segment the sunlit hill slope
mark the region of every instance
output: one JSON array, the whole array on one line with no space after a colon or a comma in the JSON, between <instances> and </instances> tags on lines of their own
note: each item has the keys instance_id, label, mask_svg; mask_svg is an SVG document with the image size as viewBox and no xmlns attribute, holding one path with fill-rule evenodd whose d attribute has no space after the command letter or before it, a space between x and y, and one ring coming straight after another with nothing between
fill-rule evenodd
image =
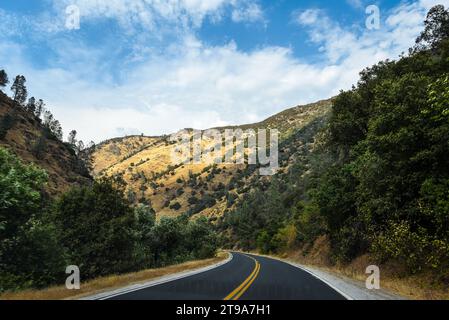
<instances>
[{"instance_id":1,"label":"sunlit hill slope","mask_svg":"<svg viewBox=\"0 0 449 320\"><path fill-rule=\"evenodd\" d=\"M174 165L171 158L172 146L168 136L157 137L135 136L110 139L98 145L91 153L93 168L92 174L97 177L105 175L121 177L127 184L127 198L134 203L144 203L152 206L159 216L172 216L187 213L191 216L201 215L216 219L238 202L242 195L249 191L254 184L270 178L260 176L254 165L221 164L213 166L205 164ZM281 170L294 161L303 142L299 139L290 139L293 135L311 125L318 120L324 118L330 110L332 100L326 100L303 106L299 106L286 110L259 123L230 127L216 128L222 130L227 128L256 129L277 129L280 133L280 160Z\"/></svg>"}]
</instances>

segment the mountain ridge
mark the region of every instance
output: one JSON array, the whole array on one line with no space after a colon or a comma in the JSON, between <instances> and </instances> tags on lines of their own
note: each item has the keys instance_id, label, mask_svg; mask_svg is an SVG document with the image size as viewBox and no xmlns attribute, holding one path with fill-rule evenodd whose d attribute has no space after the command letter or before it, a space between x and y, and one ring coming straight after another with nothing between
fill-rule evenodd
<instances>
[{"instance_id":1,"label":"mountain ridge","mask_svg":"<svg viewBox=\"0 0 449 320\"><path fill-rule=\"evenodd\" d=\"M151 205L160 216L175 216L186 212L190 216L204 215L214 220L221 216L229 209L259 180L268 179L264 177L256 177L255 166L244 164L224 164L214 165L202 164L176 165L171 162L172 143L168 135L156 136L133 135L105 140L90 151L90 160L92 164L92 172L93 177L112 176L121 179L127 184L127 192L129 200L133 203L142 203ZM298 130L305 127L319 117L324 117L331 109L333 98L314 103L292 107L256 123L212 128L217 130L234 129L278 129L280 133L280 142L285 141ZM286 157L284 153L294 152L288 148L280 147L281 158Z\"/></svg>"}]
</instances>

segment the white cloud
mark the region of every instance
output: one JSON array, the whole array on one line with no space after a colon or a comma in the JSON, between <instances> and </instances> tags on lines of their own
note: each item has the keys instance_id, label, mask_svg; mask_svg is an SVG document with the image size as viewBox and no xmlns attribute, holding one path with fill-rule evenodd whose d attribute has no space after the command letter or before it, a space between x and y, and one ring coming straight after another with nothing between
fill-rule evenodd
<instances>
[{"instance_id":1,"label":"white cloud","mask_svg":"<svg viewBox=\"0 0 449 320\"><path fill-rule=\"evenodd\" d=\"M359 9L363 7L363 2L365 1L361 0L346 0L347 3L353 7Z\"/></svg>"},{"instance_id":2,"label":"white cloud","mask_svg":"<svg viewBox=\"0 0 449 320\"><path fill-rule=\"evenodd\" d=\"M250 22L263 21L265 20L264 16L263 11L259 5L255 3L249 3L247 6L233 9L231 17L233 21L236 22Z\"/></svg>"},{"instance_id":3,"label":"white cloud","mask_svg":"<svg viewBox=\"0 0 449 320\"><path fill-rule=\"evenodd\" d=\"M352 69L355 67L360 68L372 64L381 59L395 58L414 44L414 40L419 34L423 28L423 22L429 8L434 5L442 2L439 0L425 0L411 3L407 2L401 4L387 12L381 10L381 17L382 21L380 30L369 30L362 26L358 32L353 29L346 29L330 19L322 10L316 9L312 9L297 13L294 17L295 21L302 26L308 28L310 41L320 46L323 53L327 58L329 62L341 65L346 65Z\"/></svg>"},{"instance_id":4,"label":"white cloud","mask_svg":"<svg viewBox=\"0 0 449 320\"><path fill-rule=\"evenodd\" d=\"M307 9L307 10L297 13L296 21L300 24L307 25L312 25L319 22L318 20L319 18L324 16L324 15L321 10L317 9Z\"/></svg>"},{"instance_id":5,"label":"white cloud","mask_svg":"<svg viewBox=\"0 0 449 320\"><path fill-rule=\"evenodd\" d=\"M287 107L310 102L333 96L341 89L348 89L357 81L360 70L383 59L396 57L412 45L421 28L429 0L409 4L403 4L386 14L380 31L346 29L318 10L309 10L296 15L295 20L310 33L310 41L322 47L323 59L316 63L308 63L294 57L290 48L280 47L265 47L249 52L242 52L233 41L223 46L208 46L190 33L183 36L181 42L175 43L162 52L152 51L150 56L143 49L138 67L122 67L119 84L113 80L105 65L102 51L78 44L73 49L63 42L55 43L55 55L60 60L55 67L43 70L28 63L22 46L8 42L0 42L0 59L10 75L19 73L27 76L31 93L46 100L57 118L61 121L66 132L73 128L77 129L81 139L98 141L127 133L143 133L153 135L174 132L186 127L205 128L228 124L240 124L258 121ZM183 4L203 18L205 13L220 9L221 1L204 2L191 0ZM160 10L165 16L172 16L173 10L168 7Z\"/></svg>"},{"instance_id":6,"label":"white cloud","mask_svg":"<svg viewBox=\"0 0 449 320\"><path fill-rule=\"evenodd\" d=\"M173 31L173 27L183 31L193 28L199 28L205 19L209 18L213 21L219 21L227 11L226 9L231 9L233 20L240 22L242 21L253 22L259 21L261 17L261 10L259 6L251 0L172 0L168 1L150 0L53 0L53 4L57 12L64 12L67 5L76 5L80 10L82 20L88 20L110 18L115 19L129 32L133 32L137 26L145 30L156 31L160 32L167 24L171 25L170 31Z\"/></svg>"}]
</instances>

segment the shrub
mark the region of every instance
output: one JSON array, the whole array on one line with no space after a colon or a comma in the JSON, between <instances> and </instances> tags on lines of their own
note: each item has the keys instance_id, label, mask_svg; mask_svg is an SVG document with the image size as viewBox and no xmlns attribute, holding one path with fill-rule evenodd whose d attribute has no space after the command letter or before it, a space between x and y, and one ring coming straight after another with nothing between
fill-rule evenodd
<instances>
[{"instance_id":1,"label":"shrub","mask_svg":"<svg viewBox=\"0 0 449 320\"><path fill-rule=\"evenodd\" d=\"M178 202L173 203L175 204L170 205L170 206L169 208L176 211L180 209L181 208L181 204Z\"/></svg>"}]
</instances>

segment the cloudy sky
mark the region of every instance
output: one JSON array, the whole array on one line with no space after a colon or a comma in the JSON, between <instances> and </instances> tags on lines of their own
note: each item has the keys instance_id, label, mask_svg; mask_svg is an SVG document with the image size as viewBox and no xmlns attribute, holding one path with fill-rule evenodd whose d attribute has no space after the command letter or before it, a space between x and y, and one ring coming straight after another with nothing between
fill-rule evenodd
<instances>
[{"instance_id":1,"label":"cloudy sky","mask_svg":"<svg viewBox=\"0 0 449 320\"><path fill-rule=\"evenodd\" d=\"M395 59L409 48L420 31L427 9L436 4L449 5L449 0L417 0L413 1L367 0L320 1L314 0L92 0L0 0L0 69L5 69L11 78L17 74L26 75L30 95L43 99L67 132L76 128L81 139L99 141L109 138L131 134L155 135L174 132L185 127L205 128L229 124L240 124L258 121L289 107L331 97L343 89L348 89L358 80L358 71L386 58ZM369 5L376 5L380 15L380 28L367 28L366 21L373 22ZM78 29L73 16L78 10L80 14Z\"/></svg>"}]
</instances>

